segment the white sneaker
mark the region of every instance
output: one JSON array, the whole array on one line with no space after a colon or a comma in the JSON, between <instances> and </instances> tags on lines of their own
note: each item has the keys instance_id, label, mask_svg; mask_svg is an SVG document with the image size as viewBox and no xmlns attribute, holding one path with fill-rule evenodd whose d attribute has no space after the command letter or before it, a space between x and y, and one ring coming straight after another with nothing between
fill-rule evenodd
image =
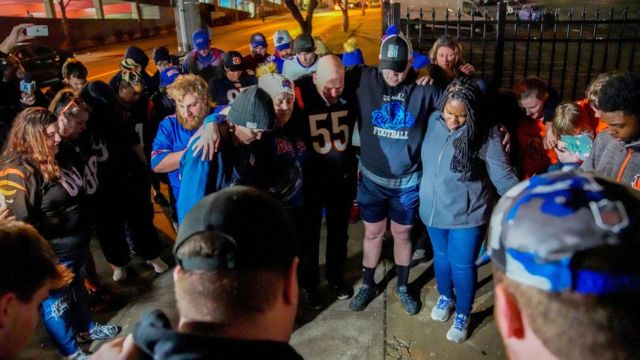
<instances>
[{"instance_id":1,"label":"white sneaker","mask_svg":"<svg viewBox=\"0 0 640 360\"><path fill-rule=\"evenodd\" d=\"M113 266L114 271L113 276L113 280L117 282L124 280L127 278L127 272L125 267L121 267Z\"/></svg>"},{"instance_id":2,"label":"white sneaker","mask_svg":"<svg viewBox=\"0 0 640 360\"><path fill-rule=\"evenodd\" d=\"M147 264L149 264L153 266L156 273L162 273L168 270L169 266L159 257L156 258L151 260L147 260Z\"/></svg>"},{"instance_id":3,"label":"white sneaker","mask_svg":"<svg viewBox=\"0 0 640 360\"><path fill-rule=\"evenodd\" d=\"M447 333L447 339L452 342L461 343L466 339L469 322L469 316L461 314L456 314L454 321L451 327Z\"/></svg>"},{"instance_id":4,"label":"white sneaker","mask_svg":"<svg viewBox=\"0 0 640 360\"><path fill-rule=\"evenodd\" d=\"M442 322L446 322L451 315L451 311L453 307L453 303L452 299L444 295L440 295L436 304L432 309L431 314L431 318L436 321Z\"/></svg>"}]
</instances>

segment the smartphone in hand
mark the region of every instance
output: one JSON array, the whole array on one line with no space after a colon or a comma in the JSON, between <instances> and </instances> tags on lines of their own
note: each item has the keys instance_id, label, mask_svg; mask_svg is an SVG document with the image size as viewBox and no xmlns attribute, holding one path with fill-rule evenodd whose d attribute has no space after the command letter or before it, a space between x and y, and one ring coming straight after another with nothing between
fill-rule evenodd
<instances>
[{"instance_id":1,"label":"smartphone in hand","mask_svg":"<svg viewBox=\"0 0 640 360\"><path fill-rule=\"evenodd\" d=\"M35 25L28 27L25 32L27 36L37 37L48 36L48 26L46 25Z\"/></svg>"}]
</instances>

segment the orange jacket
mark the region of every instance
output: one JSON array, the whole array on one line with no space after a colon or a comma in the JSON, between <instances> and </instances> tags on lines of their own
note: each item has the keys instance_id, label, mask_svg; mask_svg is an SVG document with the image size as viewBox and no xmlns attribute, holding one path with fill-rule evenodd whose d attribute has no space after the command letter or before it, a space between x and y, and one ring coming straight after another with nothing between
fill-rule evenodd
<instances>
[{"instance_id":1,"label":"orange jacket","mask_svg":"<svg viewBox=\"0 0 640 360\"><path fill-rule=\"evenodd\" d=\"M608 127L608 125L598 117L595 116L595 113L591 107L587 98L584 98L575 102L582 110L583 115L587 117L589 123L594 131L594 136L600 133L600 132Z\"/></svg>"},{"instance_id":2,"label":"orange jacket","mask_svg":"<svg viewBox=\"0 0 640 360\"><path fill-rule=\"evenodd\" d=\"M550 165L558 162L557 155L553 149L544 149L544 145L543 141L546 131L545 123L541 119L537 120L533 120L527 117L522 119L518 122L518 128L517 132L519 147L519 178L522 180L527 179L536 174L544 173Z\"/></svg>"}]
</instances>

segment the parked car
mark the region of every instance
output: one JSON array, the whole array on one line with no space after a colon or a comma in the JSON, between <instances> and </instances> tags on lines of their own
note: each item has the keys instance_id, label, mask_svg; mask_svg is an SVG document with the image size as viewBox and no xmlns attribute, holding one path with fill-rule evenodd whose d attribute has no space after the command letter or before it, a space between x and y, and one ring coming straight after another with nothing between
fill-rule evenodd
<instances>
[{"instance_id":1,"label":"parked car","mask_svg":"<svg viewBox=\"0 0 640 360\"><path fill-rule=\"evenodd\" d=\"M61 73L64 62L69 58L74 57L73 53L68 51L55 48L48 45L37 43L21 43L14 47L10 53L16 57L22 64L26 72L30 73L39 87L45 85L45 86L60 80L62 77Z\"/></svg>"},{"instance_id":2,"label":"parked car","mask_svg":"<svg viewBox=\"0 0 640 360\"><path fill-rule=\"evenodd\" d=\"M542 21L547 19L550 14L552 20L553 18L553 13L548 10L546 12L544 7L537 5L525 4L519 9L515 9L514 13L515 12L520 20L525 21L529 21L530 18L532 22L533 21Z\"/></svg>"}]
</instances>

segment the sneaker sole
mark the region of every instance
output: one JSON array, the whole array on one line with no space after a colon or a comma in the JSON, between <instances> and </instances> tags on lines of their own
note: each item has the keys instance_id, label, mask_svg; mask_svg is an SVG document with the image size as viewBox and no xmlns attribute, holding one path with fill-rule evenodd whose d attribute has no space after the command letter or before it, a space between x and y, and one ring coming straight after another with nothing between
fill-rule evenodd
<instances>
[{"instance_id":1,"label":"sneaker sole","mask_svg":"<svg viewBox=\"0 0 640 360\"><path fill-rule=\"evenodd\" d=\"M448 315L443 319L435 317L434 316L432 312L431 314L431 319L438 322L447 322L450 318L452 314L451 307L448 311Z\"/></svg>"},{"instance_id":2,"label":"sneaker sole","mask_svg":"<svg viewBox=\"0 0 640 360\"><path fill-rule=\"evenodd\" d=\"M450 338L448 334L447 333L447 337L446 335L448 341L455 343L462 343L467 339L466 334L464 338L460 340L456 339L454 339Z\"/></svg>"}]
</instances>

